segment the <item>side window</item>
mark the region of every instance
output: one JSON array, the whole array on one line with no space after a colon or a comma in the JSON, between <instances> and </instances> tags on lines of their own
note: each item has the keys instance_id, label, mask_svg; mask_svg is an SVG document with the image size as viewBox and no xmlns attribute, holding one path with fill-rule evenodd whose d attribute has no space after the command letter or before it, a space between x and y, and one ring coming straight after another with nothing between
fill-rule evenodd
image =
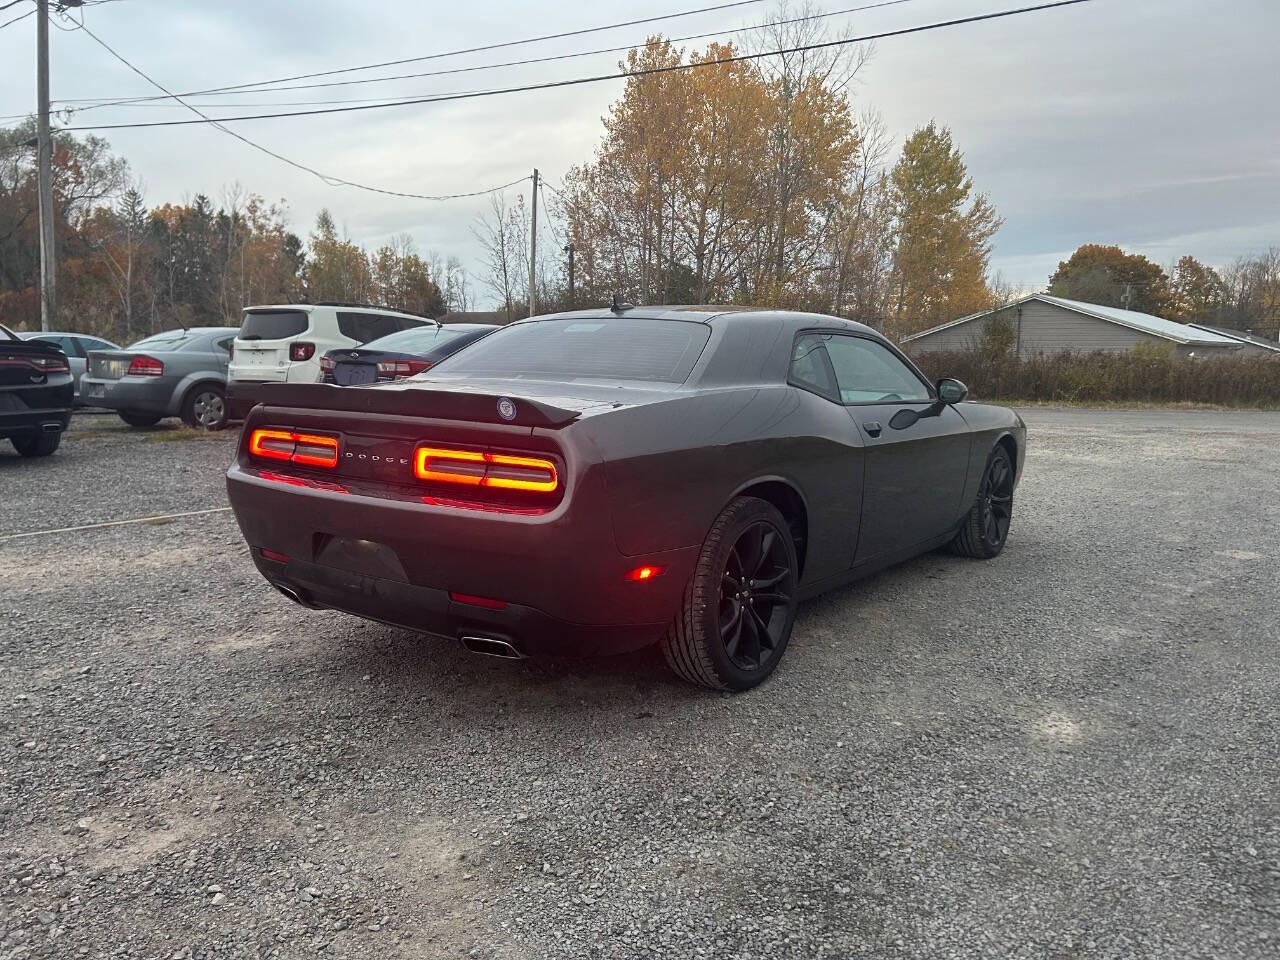
<instances>
[{"instance_id":1,"label":"side window","mask_svg":"<svg viewBox=\"0 0 1280 960\"><path fill-rule=\"evenodd\" d=\"M215 344L216 347L229 354L234 341L234 337L228 337L217 340Z\"/></svg>"},{"instance_id":2,"label":"side window","mask_svg":"<svg viewBox=\"0 0 1280 960\"><path fill-rule=\"evenodd\" d=\"M831 337L813 334L806 334L797 338L793 347L788 379L792 383L835 402L841 402L839 390L825 344Z\"/></svg>"},{"instance_id":3,"label":"side window","mask_svg":"<svg viewBox=\"0 0 1280 960\"><path fill-rule=\"evenodd\" d=\"M82 337L80 340L82 348L86 352L93 350L112 350L118 348L106 341L100 339L87 337Z\"/></svg>"},{"instance_id":4,"label":"side window","mask_svg":"<svg viewBox=\"0 0 1280 960\"><path fill-rule=\"evenodd\" d=\"M847 404L866 404L882 402L926 402L932 399L928 387L900 358L880 343L863 337L837 335L823 337L839 387L840 399Z\"/></svg>"},{"instance_id":5,"label":"side window","mask_svg":"<svg viewBox=\"0 0 1280 960\"><path fill-rule=\"evenodd\" d=\"M364 314L360 314L340 311L336 313L339 331L343 336L363 343L373 338L367 335L367 327Z\"/></svg>"},{"instance_id":6,"label":"side window","mask_svg":"<svg viewBox=\"0 0 1280 960\"><path fill-rule=\"evenodd\" d=\"M35 339L52 345L63 351L69 357L78 357L82 355L77 348L73 338L53 336L44 336Z\"/></svg>"}]
</instances>

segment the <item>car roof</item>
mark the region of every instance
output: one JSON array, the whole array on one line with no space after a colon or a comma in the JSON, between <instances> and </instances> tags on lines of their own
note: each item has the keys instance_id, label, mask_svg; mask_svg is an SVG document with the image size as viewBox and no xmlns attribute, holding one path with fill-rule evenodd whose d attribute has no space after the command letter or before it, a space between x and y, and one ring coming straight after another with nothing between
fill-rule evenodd
<instances>
[{"instance_id":1,"label":"car roof","mask_svg":"<svg viewBox=\"0 0 1280 960\"><path fill-rule=\"evenodd\" d=\"M871 333L880 336L872 327L855 321L829 315L797 311L733 305L661 305L657 306L633 306L620 313L606 307L544 315L514 322L516 323L552 319L607 319L622 322L636 318L689 321L705 323L714 326L733 323L782 322L797 329L809 326L846 329L855 332Z\"/></svg>"},{"instance_id":2,"label":"car roof","mask_svg":"<svg viewBox=\"0 0 1280 960\"><path fill-rule=\"evenodd\" d=\"M425 322L439 322L422 314L385 307L350 304L320 303L299 303L297 304L263 304L253 305L243 308L245 312L274 311L300 311L309 313L317 309L331 309L337 311L345 311L383 314L411 318Z\"/></svg>"}]
</instances>

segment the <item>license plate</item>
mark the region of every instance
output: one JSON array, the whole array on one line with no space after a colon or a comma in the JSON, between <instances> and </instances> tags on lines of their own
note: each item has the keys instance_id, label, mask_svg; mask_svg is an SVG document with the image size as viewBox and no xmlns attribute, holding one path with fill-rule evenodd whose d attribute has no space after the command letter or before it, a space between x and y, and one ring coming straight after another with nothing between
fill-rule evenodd
<instances>
[{"instance_id":1,"label":"license plate","mask_svg":"<svg viewBox=\"0 0 1280 960\"><path fill-rule=\"evenodd\" d=\"M349 363L339 363L335 369L334 376L335 382L341 385L358 385L376 382L377 377L377 367L371 364Z\"/></svg>"},{"instance_id":2,"label":"license plate","mask_svg":"<svg viewBox=\"0 0 1280 960\"><path fill-rule=\"evenodd\" d=\"M106 386L102 384L92 384L88 386L87 397L90 399L104 399L106 395Z\"/></svg>"},{"instance_id":3,"label":"license plate","mask_svg":"<svg viewBox=\"0 0 1280 960\"><path fill-rule=\"evenodd\" d=\"M248 365L253 366L274 366L276 363L276 353L274 350L270 351L256 350L237 350L237 360L243 357L243 361Z\"/></svg>"}]
</instances>

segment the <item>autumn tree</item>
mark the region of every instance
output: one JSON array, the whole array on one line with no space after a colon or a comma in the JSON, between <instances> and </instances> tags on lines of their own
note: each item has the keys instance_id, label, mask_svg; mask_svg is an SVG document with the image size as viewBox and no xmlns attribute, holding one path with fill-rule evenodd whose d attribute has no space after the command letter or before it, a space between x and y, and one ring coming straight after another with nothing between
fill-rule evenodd
<instances>
[{"instance_id":1,"label":"autumn tree","mask_svg":"<svg viewBox=\"0 0 1280 960\"><path fill-rule=\"evenodd\" d=\"M1185 323L1212 323L1222 303L1224 290L1222 279L1214 269L1205 265L1192 256L1186 255L1179 259L1171 272L1169 318Z\"/></svg>"},{"instance_id":2,"label":"autumn tree","mask_svg":"<svg viewBox=\"0 0 1280 960\"><path fill-rule=\"evenodd\" d=\"M406 234L400 234L378 249L371 258L372 280L376 303L437 318L447 312L442 292L431 274L428 262L418 255L412 238Z\"/></svg>"},{"instance_id":3,"label":"autumn tree","mask_svg":"<svg viewBox=\"0 0 1280 960\"><path fill-rule=\"evenodd\" d=\"M1126 253L1117 246L1086 244L1079 247L1067 261L1060 262L1057 270L1049 279L1049 292L1056 296L1167 317L1171 310L1171 295L1169 278L1161 267L1144 256Z\"/></svg>"},{"instance_id":4,"label":"autumn tree","mask_svg":"<svg viewBox=\"0 0 1280 960\"><path fill-rule=\"evenodd\" d=\"M896 231L896 248L892 259L891 296L892 333L900 336L986 308L991 298L985 281L992 239L1002 222L985 194L976 193L960 151L954 146L950 131L931 122L908 138L889 179Z\"/></svg>"},{"instance_id":5,"label":"autumn tree","mask_svg":"<svg viewBox=\"0 0 1280 960\"><path fill-rule=\"evenodd\" d=\"M339 301L366 302L371 298L373 284L369 262L364 250L346 235L339 236L335 222L328 210L322 209L318 214L315 227L309 241L309 253L304 272L307 293L312 302L327 300Z\"/></svg>"}]
</instances>

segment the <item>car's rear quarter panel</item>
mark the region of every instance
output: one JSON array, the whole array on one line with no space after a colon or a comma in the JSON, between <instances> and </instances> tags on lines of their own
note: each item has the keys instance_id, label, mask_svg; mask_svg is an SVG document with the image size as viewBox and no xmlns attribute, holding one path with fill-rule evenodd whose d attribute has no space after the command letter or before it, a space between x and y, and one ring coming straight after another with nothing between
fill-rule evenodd
<instances>
[{"instance_id":1,"label":"car's rear quarter panel","mask_svg":"<svg viewBox=\"0 0 1280 960\"><path fill-rule=\"evenodd\" d=\"M618 549L629 556L701 545L715 519L736 494L758 482L780 482L792 487L804 503L807 514L807 545L804 579L818 579L849 568L862 496L862 450L851 444L848 415L843 408L786 385L726 389L687 395L592 417L573 428L589 435L605 464L612 523Z\"/></svg>"}]
</instances>

